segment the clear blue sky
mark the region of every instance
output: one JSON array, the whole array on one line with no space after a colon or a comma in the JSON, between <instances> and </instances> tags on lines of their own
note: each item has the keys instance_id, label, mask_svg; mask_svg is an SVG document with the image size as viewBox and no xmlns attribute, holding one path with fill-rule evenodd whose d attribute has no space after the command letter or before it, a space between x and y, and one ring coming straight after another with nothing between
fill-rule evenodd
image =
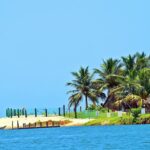
<instances>
[{"instance_id":1,"label":"clear blue sky","mask_svg":"<svg viewBox=\"0 0 150 150\"><path fill-rule=\"evenodd\" d=\"M80 66L85 66L89 65L91 69L99 66L102 60L109 57L115 57L117 58L124 55L132 54L137 51L144 51L149 55L150 45L150 0L140 0L89 0L30 0L1 0L0 3L0 100L1 104L0 107L1 111L8 107L56 107L68 102L66 92L68 88L65 87L66 82L71 80L70 72L78 70Z\"/></svg>"}]
</instances>

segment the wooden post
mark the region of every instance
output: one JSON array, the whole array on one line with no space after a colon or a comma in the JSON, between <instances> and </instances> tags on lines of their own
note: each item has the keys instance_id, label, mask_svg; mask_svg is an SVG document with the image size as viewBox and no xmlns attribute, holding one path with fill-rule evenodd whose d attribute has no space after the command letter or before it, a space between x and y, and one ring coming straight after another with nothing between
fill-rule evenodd
<instances>
[{"instance_id":1,"label":"wooden post","mask_svg":"<svg viewBox=\"0 0 150 150\"><path fill-rule=\"evenodd\" d=\"M27 110L25 108L25 116L27 119Z\"/></svg>"},{"instance_id":2,"label":"wooden post","mask_svg":"<svg viewBox=\"0 0 150 150\"><path fill-rule=\"evenodd\" d=\"M36 121L35 123L35 128L36 126Z\"/></svg>"},{"instance_id":3,"label":"wooden post","mask_svg":"<svg viewBox=\"0 0 150 150\"><path fill-rule=\"evenodd\" d=\"M23 124L23 128L26 128L26 124L24 122Z\"/></svg>"},{"instance_id":4,"label":"wooden post","mask_svg":"<svg viewBox=\"0 0 150 150\"><path fill-rule=\"evenodd\" d=\"M6 117L10 116L8 114L9 108L7 108L6 111Z\"/></svg>"},{"instance_id":5,"label":"wooden post","mask_svg":"<svg viewBox=\"0 0 150 150\"><path fill-rule=\"evenodd\" d=\"M63 105L63 116L65 116L65 105Z\"/></svg>"},{"instance_id":6,"label":"wooden post","mask_svg":"<svg viewBox=\"0 0 150 150\"><path fill-rule=\"evenodd\" d=\"M25 115L25 111L24 108L21 110L22 112L23 117Z\"/></svg>"},{"instance_id":7,"label":"wooden post","mask_svg":"<svg viewBox=\"0 0 150 150\"><path fill-rule=\"evenodd\" d=\"M58 115L61 116L61 108L59 106L58 111Z\"/></svg>"},{"instance_id":8,"label":"wooden post","mask_svg":"<svg viewBox=\"0 0 150 150\"><path fill-rule=\"evenodd\" d=\"M35 107L35 117L37 117L37 109Z\"/></svg>"},{"instance_id":9,"label":"wooden post","mask_svg":"<svg viewBox=\"0 0 150 150\"><path fill-rule=\"evenodd\" d=\"M47 118L48 114L47 109L45 109L45 115Z\"/></svg>"},{"instance_id":10,"label":"wooden post","mask_svg":"<svg viewBox=\"0 0 150 150\"><path fill-rule=\"evenodd\" d=\"M40 122L40 127L42 127L42 122Z\"/></svg>"},{"instance_id":11,"label":"wooden post","mask_svg":"<svg viewBox=\"0 0 150 150\"><path fill-rule=\"evenodd\" d=\"M17 119L17 127L19 130L19 121Z\"/></svg>"},{"instance_id":12,"label":"wooden post","mask_svg":"<svg viewBox=\"0 0 150 150\"><path fill-rule=\"evenodd\" d=\"M18 119L20 116L20 112L18 108L17 111Z\"/></svg>"},{"instance_id":13,"label":"wooden post","mask_svg":"<svg viewBox=\"0 0 150 150\"><path fill-rule=\"evenodd\" d=\"M54 121L52 121L52 125L54 128Z\"/></svg>"},{"instance_id":14,"label":"wooden post","mask_svg":"<svg viewBox=\"0 0 150 150\"><path fill-rule=\"evenodd\" d=\"M12 120L12 129L14 129L14 125Z\"/></svg>"},{"instance_id":15,"label":"wooden post","mask_svg":"<svg viewBox=\"0 0 150 150\"><path fill-rule=\"evenodd\" d=\"M16 109L14 109L14 116L16 116Z\"/></svg>"},{"instance_id":16,"label":"wooden post","mask_svg":"<svg viewBox=\"0 0 150 150\"><path fill-rule=\"evenodd\" d=\"M12 107L10 110L10 115L12 119L13 114L12 116Z\"/></svg>"},{"instance_id":17,"label":"wooden post","mask_svg":"<svg viewBox=\"0 0 150 150\"><path fill-rule=\"evenodd\" d=\"M46 127L48 127L48 120L46 123Z\"/></svg>"},{"instance_id":18,"label":"wooden post","mask_svg":"<svg viewBox=\"0 0 150 150\"><path fill-rule=\"evenodd\" d=\"M20 116L22 116L22 110L20 108L19 113L20 111Z\"/></svg>"}]
</instances>

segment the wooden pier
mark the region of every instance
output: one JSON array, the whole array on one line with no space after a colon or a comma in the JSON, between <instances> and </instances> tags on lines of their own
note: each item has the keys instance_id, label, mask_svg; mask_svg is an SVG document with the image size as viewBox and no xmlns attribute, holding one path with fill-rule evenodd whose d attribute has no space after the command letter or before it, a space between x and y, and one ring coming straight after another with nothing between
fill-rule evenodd
<instances>
[{"instance_id":1,"label":"wooden pier","mask_svg":"<svg viewBox=\"0 0 150 150\"><path fill-rule=\"evenodd\" d=\"M20 125L18 120L17 122L17 127L14 127L14 123L12 120L12 129L31 129L46 128L53 128L60 127L60 121L50 121L42 122L28 123L29 124L24 123L21 125Z\"/></svg>"}]
</instances>

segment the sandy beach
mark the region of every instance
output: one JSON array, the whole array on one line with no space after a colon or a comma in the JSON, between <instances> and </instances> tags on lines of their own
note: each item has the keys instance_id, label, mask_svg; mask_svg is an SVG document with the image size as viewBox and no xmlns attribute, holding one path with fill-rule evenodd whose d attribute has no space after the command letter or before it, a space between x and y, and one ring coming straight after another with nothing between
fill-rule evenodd
<instances>
[{"instance_id":1,"label":"sandy beach","mask_svg":"<svg viewBox=\"0 0 150 150\"><path fill-rule=\"evenodd\" d=\"M27 118L23 117L17 118L19 117L7 118L0 118L0 127L2 127L6 126L5 129L12 129L12 122L13 120L13 124L14 128L17 128L17 121L19 122L19 126L22 127L23 127L23 124L27 124L31 123L32 124L40 121L41 122L46 122L51 120L52 121L64 121L68 120L70 122L67 124L61 126L79 126L83 125L92 119L73 119L67 118L60 116L52 116L48 117L38 116L37 117L33 116L28 116Z\"/></svg>"}]
</instances>

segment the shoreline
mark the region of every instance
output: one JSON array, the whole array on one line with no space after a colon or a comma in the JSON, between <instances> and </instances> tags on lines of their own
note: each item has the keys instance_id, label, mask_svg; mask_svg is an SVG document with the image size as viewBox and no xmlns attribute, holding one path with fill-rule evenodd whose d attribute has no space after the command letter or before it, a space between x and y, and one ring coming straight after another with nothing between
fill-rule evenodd
<instances>
[{"instance_id":1,"label":"shoreline","mask_svg":"<svg viewBox=\"0 0 150 150\"><path fill-rule=\"evenodd\" d=\"M91 119L87 118L82 119L80 118L77 119L64 117L62 116L47 116L49 117L40 116L34 117L36 116L31 115L26 118L24 116L18 117L9 118L3 117L5 118L0 118L0 129L17 129L21 128L20 129L24 128L24 124L27 124L27 128L43 128L60 127L64 127L83 126L103 126L122 125L139 125L150 124L150 114L144 116L142 115L138 118L137 119L135 123L134 120L132 116L118 117L100 118ZM45 124L49 122L54 122L57 124L53 126L45 126L47 125ZM12 121L13 123L13 128L12 127ZM30 123L31 127L28 126ZM19 128L18 128L18 124L19 124ZM58 124L59 122L59 126Z\"/></svg>"},{"instance_id":2,"label":"shoreline","mask_svg":"<svg viewBox=\"0 0 150 150\"><path fill-rule=\"evenodd\" d=\"M3 129L13 129L17 129L18 125L17 125L19 122L19 127L22 128L23 128L23 124L31 124L40 123L38 122L43 123L52 121L55 122L60 122L60 127L67 126L65 127L74 126L82 126L86 123L93 120L94 119L76 119L68 118L61 116L51 116L47 117L41 116L34 117L36 116L29 116L26 118L21 116L21 117L17 118L19 117L8 118L4 117L6 118L0 118L0 128L6 127ZM13 128L12 127L12 121L13 123Z\"/></svg>"}]
</instances>

